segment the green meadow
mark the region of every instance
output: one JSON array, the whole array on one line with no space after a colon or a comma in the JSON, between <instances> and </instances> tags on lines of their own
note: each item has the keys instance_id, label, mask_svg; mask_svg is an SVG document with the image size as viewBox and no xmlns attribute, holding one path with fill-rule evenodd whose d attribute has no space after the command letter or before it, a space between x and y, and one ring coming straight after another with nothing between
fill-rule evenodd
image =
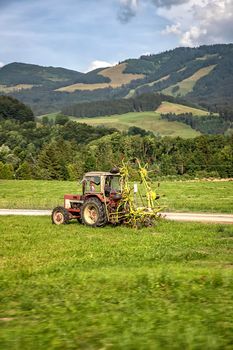
<instances>
[{"instance_id":1,"label":"green meadow","mask_svg":"<svg viewBox=\"0 0 233 350\"><path fill-rule=\"evenodd\" d=\"M114 115L102 117L88 118L84 118L77 120L94 126L99 125L103 125L107 127L114 127L121 131L125 131L132 126L136 126L144 129L149 130L157 134L164 136L169 136L176 137L178 136L186 138L192 138L201 134L189 126L182 123L176 122L169 122L160 118L160 114L152 111L153 112L136 112L128 113L120 115Z\"/></svg>"},{"instance_id":2,"label":"green meadow","mask_svg":"<svg viewBox=\"0 0 233 350\"><path fill-rule=\"evenodd\" d=\"M161 197L160 202L161 206L165 206L165 210L172 211L182 211L213 212L232 213L233 209L233 181L226 182L196 181L162 181L158 189L157 182L154 182L154 187ZM63 204L63 194L72 194L81 193L81 187L80 182L60 181L26 180L0 180L0 208L52 209L55 206Z\"/></svg>"},{"instance_id":3,"label":"green meadow","mask_svg":"<svg viewBox=\"0 0 233 350\"><path fill-rule=\"evenodd\" d=\"M195 223L189 224L160 221L156 228L137 230L121 227L89 228L76 223L60 226L52 225L48 217L25 217L7 216L0 218L1 233L0 238L1 253L0 264L0 348L5 350L84 349L224 349L232 349L233 337L233 239L233 226L199 224Z\"/></svg>"},{"instance_id":4,"label":"green meadow","mask_svg":"<svg viewBox=\"0 0 233 350\"><path fill-rule=\"evenodd\" d=\"M69 117L74 121L88 124L93 126L102 125L111 128L115 128L121 131L127 131L129 127L134 126L142 128L153 132L158 135L165 136L189 138L193 138L201 134L189 126L185 124L178 122L170 122L166 120L162 120L159 113L152 111L148 112L132 112L120 115L115 115L99 117L87 118L79 118ZM56 113L45 115L50 119L55 119Z\"/></svg>"}]
</instances>

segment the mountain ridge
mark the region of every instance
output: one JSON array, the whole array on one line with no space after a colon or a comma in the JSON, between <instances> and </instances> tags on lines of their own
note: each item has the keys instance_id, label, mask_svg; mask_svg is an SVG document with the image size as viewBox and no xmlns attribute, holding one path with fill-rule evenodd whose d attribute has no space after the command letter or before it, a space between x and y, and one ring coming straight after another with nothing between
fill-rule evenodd
<instances>
[{"instance_id":1,"label":"mountain ridge","mask_svg":"<svg viewBox=\"0 0 233 350\"><path fill-rule=\"evenodd\" d=\"M195 48L181 47L156 54L148 55L143 55L138 58L130 58L123 61L113 67L101 68L85 73L80 72L60 67L46 67L30 64L16 62L3 66L0 70L0 93L13 96L30 106L36 114L42 114L59 110L66 106L76 103L134 97L143 93L164 93L176 97L181 97L188 101L209 109L213 111L225 108L233 108L233 44L217 44L215 45L206 45ZM200 71L206 73L201 75Z\"/></svg>"}]
</instances>

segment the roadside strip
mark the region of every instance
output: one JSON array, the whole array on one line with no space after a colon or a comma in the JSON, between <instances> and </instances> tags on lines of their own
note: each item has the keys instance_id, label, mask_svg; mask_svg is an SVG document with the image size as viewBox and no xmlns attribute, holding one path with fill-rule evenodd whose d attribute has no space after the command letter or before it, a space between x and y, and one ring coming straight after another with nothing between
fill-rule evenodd
<instances>
[{"instance_id":1,"label":"roadside strip","mask_svg":"<svg viewBox=\"0 0 233 350\"><path fill-rule=\"evenodd\" d=\"M170 213L162 213L163 217L164 215L167 220L179 221L186 222L194 221L195 222L217 223L226 224L233 224L233 215L229 214L222 214L214 213L216 214L202 213L174 213L168 212Z\"/></svg>"},{"instance_id":2,"label":"roadside strip","mask_svg":"<svg viewBox=\"0 0 233 350\"><path fill-rule=\"evenodd\" d=\"M189 222L193 221L194 222L218 223L223 224L233 224L233 215L229 214L222 214L214 213L216 214L202 213L179 213L163 212L162 215L165 219L174 221ZM0 215L10 215L33 216L47 216L51 215L51 210L21 209L0 209Z\"/></svg>"}]
</instances>

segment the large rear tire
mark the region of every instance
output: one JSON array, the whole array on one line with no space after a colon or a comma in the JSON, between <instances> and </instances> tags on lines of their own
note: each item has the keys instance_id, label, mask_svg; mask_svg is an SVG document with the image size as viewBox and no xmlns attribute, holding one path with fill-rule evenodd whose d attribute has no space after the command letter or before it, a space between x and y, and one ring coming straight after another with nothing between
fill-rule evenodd
<instances>
[{"instance_id":1,"label":"large rear tire","mask_svg":"<svg viewBox=\"0 0 233 350\"><path fill-rule=\"evenodd\" d=\"M52 216L52 223L57 225L66 224L69 222L69 214L68 210L63 207L57 207L53 209Z\"/></svg>"},{"instance_id":2,"label":"large rear tire","mask_svg":"<svg viewBox=\"0 0 233 350\"><path fill-rule=\"evenodd\" d=\"M105 207L100 201L98 198L93 197L88 199L84 202L84 203L81 208L81 217L83 224L94 227L101 227L106 225L107 221L107 217Z\"/></svg>"}]
</instances>

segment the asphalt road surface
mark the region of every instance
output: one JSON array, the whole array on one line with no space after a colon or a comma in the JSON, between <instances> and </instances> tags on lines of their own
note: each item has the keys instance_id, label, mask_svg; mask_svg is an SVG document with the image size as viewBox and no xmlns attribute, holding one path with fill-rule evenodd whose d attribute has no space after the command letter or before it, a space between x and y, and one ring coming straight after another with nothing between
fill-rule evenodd
<instances>
[{"instance_id":1,"label":"asphalt road surface","mask_svg":"<svg viewBox=\"0 0 233 350\"><path fill-rule=\"evenodd\" d=\"M176 212L178 213L163 212L162 215L163 216L168 220L178 221L185 222L199 222L214 223L229 224L233 224L233 214L220 214L214 213L216 214L204 213L186 213ZM39 216L46 216L51 215L51 210L41 210L21 209L0 209L0 215L12 215Z\"/></svg>"}]
</instances>

